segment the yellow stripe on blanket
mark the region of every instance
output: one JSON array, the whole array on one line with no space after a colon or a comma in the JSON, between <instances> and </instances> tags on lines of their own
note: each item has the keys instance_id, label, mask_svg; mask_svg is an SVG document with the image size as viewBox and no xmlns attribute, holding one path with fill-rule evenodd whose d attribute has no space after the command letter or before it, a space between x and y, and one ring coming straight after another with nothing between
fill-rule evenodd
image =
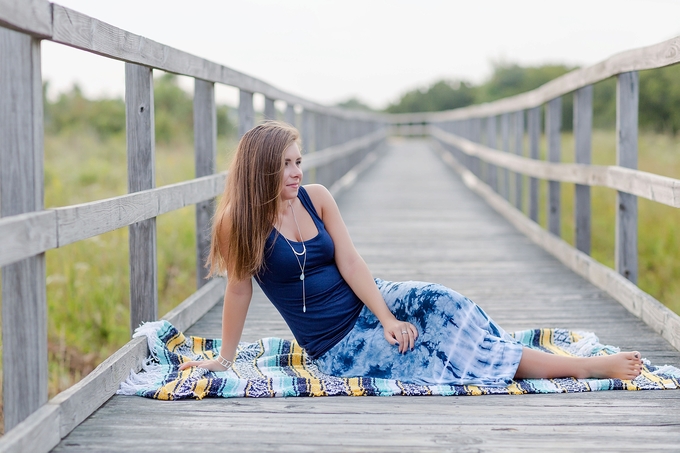
<instances>
[{"instance_id":1,"label":"yellow stripe on blanket","mask_svg":"<svg viewBox=\"0 0 680 453\"><path fill-rule=\"evenodd\" d=\"M290 347L290 353L288 354L288 358L292 371L299 377L306 379L307 383L307 391L313 396L328 396L319 378L308 370L305 364L304 355L304 351L296 341L292 341Z\"/></svg>"}]
</instances>

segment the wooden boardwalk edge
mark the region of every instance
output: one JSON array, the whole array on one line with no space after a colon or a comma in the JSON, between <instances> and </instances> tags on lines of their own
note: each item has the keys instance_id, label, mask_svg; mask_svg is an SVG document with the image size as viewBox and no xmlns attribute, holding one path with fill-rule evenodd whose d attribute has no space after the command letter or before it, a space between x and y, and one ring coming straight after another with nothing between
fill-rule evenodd
<instances>
[{"instance_id":1,"label":"wooden boardwalk edge","mask_svg":"<svg viewBox=\"0 0 680 453\"><path fill-rule=\"evenodd\" d=\"M77 426L94 412L118 390L120 383L127 378L131 369L139 372L142 363L148 356L147 338L134 338L103 362L80 382L57 395L0 439L0 453L10 453L32 452L37 453L48 452L54 447ZM170 322L181 330L186 329L221 300L226 282L222 279L213 279L162 318Z\"/></svg>"},{"instance_id":2,"label":"wooden boardwalk edge","mask_svg":"<svg viewBox=\"0 0 680 453\"><path fill-rule=\"evenodd\" d=\"M460 174L466 186L480 196L492 207L527 237L551 254L573 271L607 293L634 315L643 321L672 345L676 350L680 351L680 317L660 302L615 271L595 260L542 228L523 214L457 161L454 156L435 140L430 142L444 162Z\"/></svg>"}]
</instances>

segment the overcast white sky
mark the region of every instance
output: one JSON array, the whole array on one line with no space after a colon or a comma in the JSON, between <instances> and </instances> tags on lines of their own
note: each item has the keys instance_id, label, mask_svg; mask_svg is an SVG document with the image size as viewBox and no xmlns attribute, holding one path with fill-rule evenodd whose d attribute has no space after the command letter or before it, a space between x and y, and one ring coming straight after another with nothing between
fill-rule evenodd
<instances>
[{"instance_id":1,"label":"overcast white sky","mask_svg":"<svg viewBox=\"0 0 680 453\"><path fill-rule=\"evenodd\" d=\"M58 3L129 31L225 65L264 80L282 89L328 105L354 96L377 108L383 108L407 90L427 85L441 78L465 79L477 83L489 76L494 60L525 64L562 63L573 65L593 64L623 50L649 45L680 35L680 0L467 0L191 0L62 0ZM124 64L45 41L43 45L43 74L51 83L51 93L67 89L76 81L89 96L122 95L124 91ZM224 100L233 100L227 88L217 93Z\"/></svg>"}]
</instances>

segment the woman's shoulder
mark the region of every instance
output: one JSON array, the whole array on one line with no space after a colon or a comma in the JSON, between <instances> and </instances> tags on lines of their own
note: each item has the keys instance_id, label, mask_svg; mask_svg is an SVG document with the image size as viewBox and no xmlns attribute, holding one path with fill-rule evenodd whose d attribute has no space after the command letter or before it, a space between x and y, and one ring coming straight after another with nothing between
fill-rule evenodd
<instances>
[{"instance_id":1,"label":"woman's shoulder","mask_svg":"<svg viewBox=\"0 0 680 453\"><path fill-rule=\"evenodd\" d=\"M302 186L312 199L315 197L323 197L330 196L330 193L326 187L320 184L307 184Z\"/></svg>"},{"instance_id":2,"label":"woman's shoulder","mask_svg":"<svg viewBox=\"0 0 680 453\"><path fill-rule=\"evenodd\" d=\"M328 207L330 203L335 204L335 202L332 195L326 187L320 184L309 184L302 186L307 193L313 204L317 212L323 220L324 208Z\"/></svg>"}]
</instances>

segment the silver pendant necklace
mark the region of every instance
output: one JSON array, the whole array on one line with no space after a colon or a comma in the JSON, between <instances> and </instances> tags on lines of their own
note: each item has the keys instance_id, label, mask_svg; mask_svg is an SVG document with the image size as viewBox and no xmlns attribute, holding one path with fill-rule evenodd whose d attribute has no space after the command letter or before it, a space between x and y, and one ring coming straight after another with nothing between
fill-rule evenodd
<instances>
[{"instance_id":1,"label":"silver pendant necklace","mask_svg":"<svg viewBox=\"0 0 680 453\"><path fill-rule=\"evenodd\" d=\"M301 272L299 279L302 281L302 293L303 309L303 313L306 313L305 280L305 276L304 271L306 266L307 252L305 243L301 233L291 201L289 199L289 206L291 209L298 233L299 237L301 240L303 248L301 252L297 252L292 245L285 235L281 235L288 244L291 249L292 250L297 261ZM303 256L303 260L301 264L299 256Z\"/></svg>"}]
</instances>

